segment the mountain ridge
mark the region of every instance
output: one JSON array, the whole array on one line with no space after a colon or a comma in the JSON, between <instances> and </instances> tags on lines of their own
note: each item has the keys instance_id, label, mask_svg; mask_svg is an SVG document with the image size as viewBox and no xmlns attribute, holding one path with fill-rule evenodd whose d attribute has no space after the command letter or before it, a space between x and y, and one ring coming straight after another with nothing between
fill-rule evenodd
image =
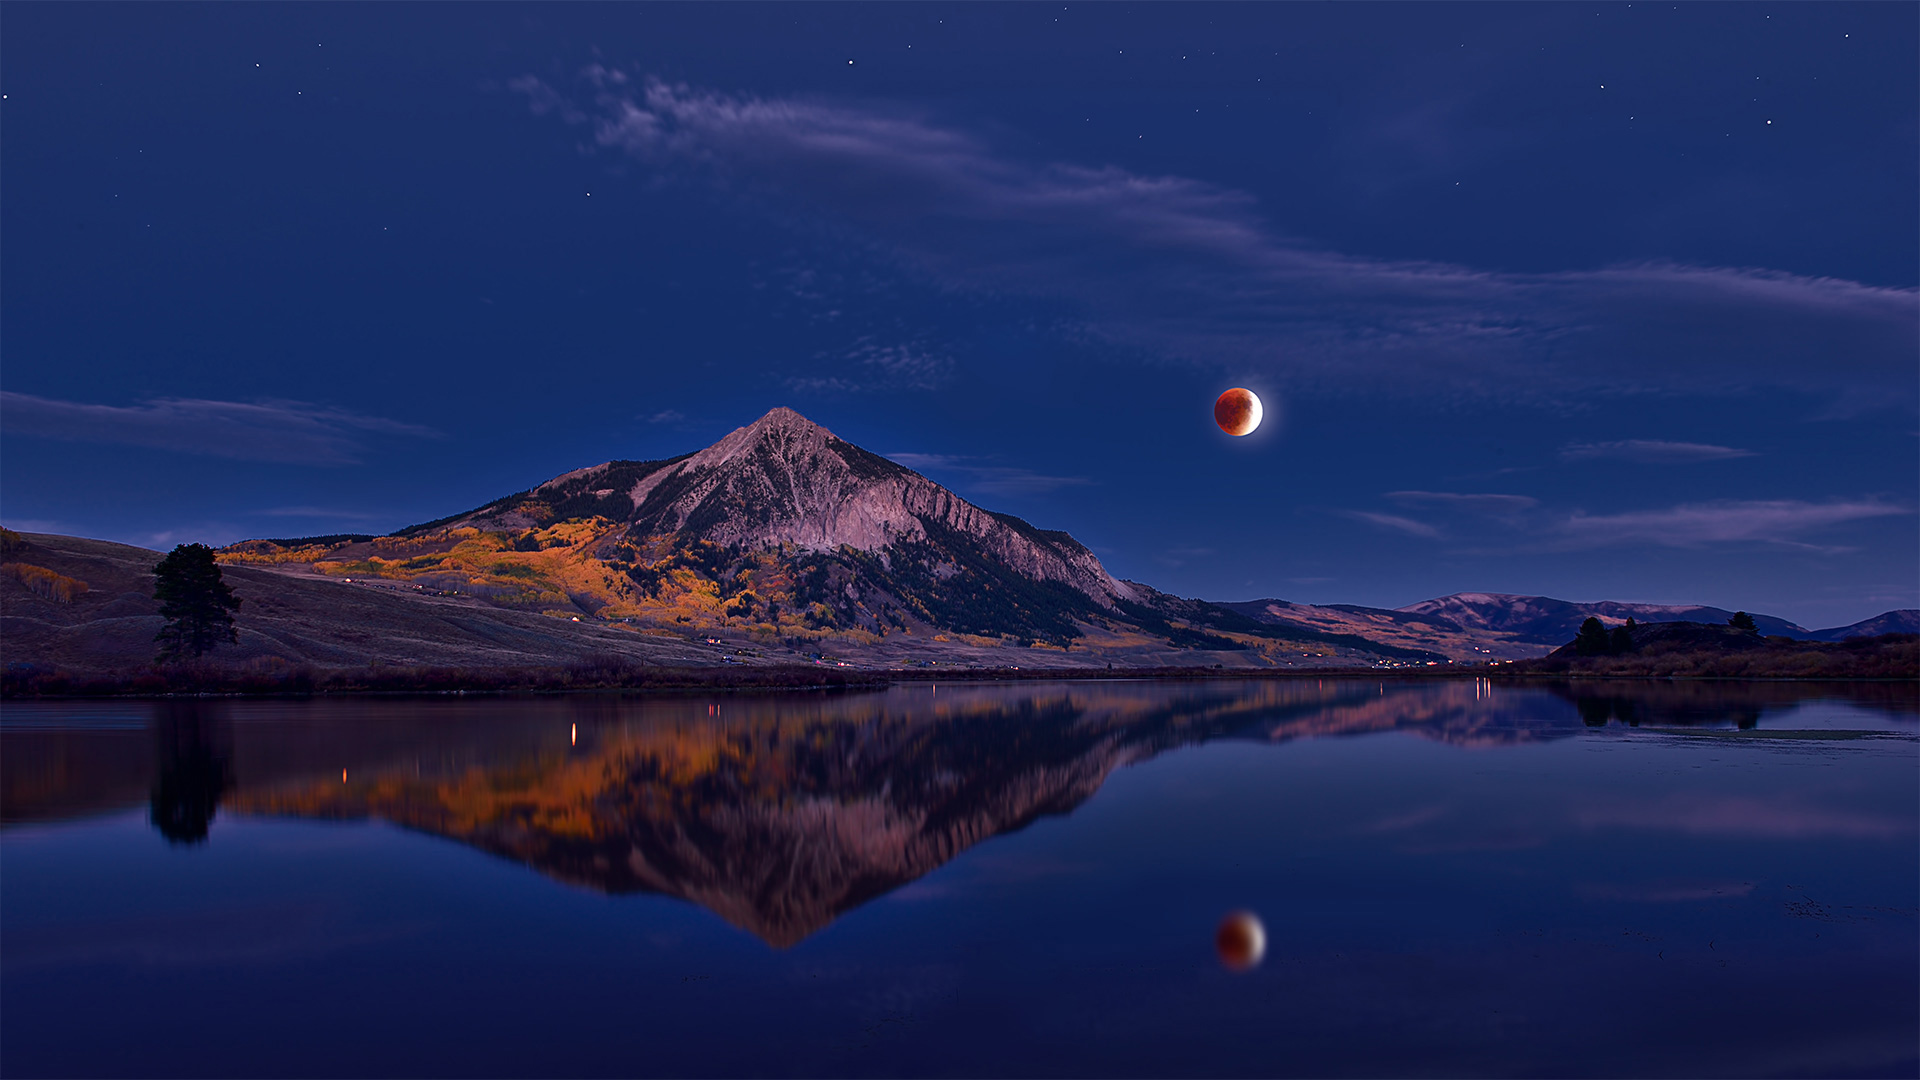
<instances>
[{"instance_id":1,"label":"mountain ridge","mask_svg":"<svg viewBox=\"0 0 1920 1080\"><path fill-rule=\"evenodd\" d=\"M1304 605L1274 598L1228 602L1219 605L1275 625L1331 633L1345 633L1394 644L1443 652L1455 660L1538 659L1572 640L1587 617L1596 617L1608 628L1624 624L1629 617L1641 624L1685 623L1724 624L1735 612L1707 605L1666 605L1613 601L1581 603L1534 595L1471 592L1451 594L1391 610L1346 604ZM1761 634L1815 642L1835 642L1890 633L1920 633L1920 609L1897 609L1845 626L1812 631L1777 616L1751 612Z\"/></svg>"}]
</instances>

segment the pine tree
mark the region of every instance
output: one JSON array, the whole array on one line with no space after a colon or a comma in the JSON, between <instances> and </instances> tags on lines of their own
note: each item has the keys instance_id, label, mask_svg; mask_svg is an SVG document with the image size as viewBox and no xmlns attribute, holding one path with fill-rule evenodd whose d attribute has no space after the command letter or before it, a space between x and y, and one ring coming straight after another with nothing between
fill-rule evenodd
<instances>
[{"instance_id":1,"label":"pine tree","mask_svg":"<svg viewBox=\"0 0 1920 1080\"><path fill-rule=\"evenodd\" d=\"M1728 621L1729 626L1737 630L1752 632L1757 632L1757 626L1752 616L1743 611L1737 611Z\"/></svg>"},{"instance_id":2,"label":"pine tree","mask_svg":"<svg viewBox=\"0 0 1920 1080\"><path fill-rule=\"evenodd\" d=\"M154 640L161 645L159 657L164 661L200 657L221 642L238 643L232 614L240 605L230 586L225 584L211 548L198 543L177 546L153 568L156 580L154 598L160 602L160 613L166 621Z\"/></svg>"},{"instance_id":3,"label":"pine tree","mask_svg":"<svg viewBox=\"0 0 1920 1080\"><path fill-rule=\"evenodd\" d=\"M1583 656L1606 655L1609 651L1609 636L1604 626L1597 617L1589 617L1582 624L1574 643L1576 653Z\"/></svg>"},{"instance_id":4,"label":"pine tree","mask_svg":"<svg viewBox=\"0 0 1920 1080\"><path fill-rule=\"evenodd\" d=\"M1632 636L1631 621L1626 625L1615 627L1611 630L1609 637L1609 653L1617 655L1633 651L1634 647Z\"/></svg>"}]
</instances>

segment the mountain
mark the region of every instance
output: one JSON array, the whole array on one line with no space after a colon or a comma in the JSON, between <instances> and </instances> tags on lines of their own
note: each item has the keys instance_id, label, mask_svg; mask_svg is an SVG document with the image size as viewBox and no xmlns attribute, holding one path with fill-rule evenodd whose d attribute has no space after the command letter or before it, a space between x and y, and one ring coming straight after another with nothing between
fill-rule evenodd
<instances>
[{"instance_id":1,"label":"mountain","mask_svg":"<svg viewBox=\"0 0 1920 1080\"><path fill-rule=\"evenodd\" d=\"M1615 602L1575 603L1548 597L1482 593L1459 593L1399 608L1404 613L1445 618L1467 629L1510 635L1517 640L1556 647L1571 640L1587 617L1597 617L1607 626L1623 624L1629 617L1638 622L1695 622L1724 624L1735 612L1715 607L1695 605L1672 606ZM1759 633L1803 639L1811 637L1813 632L1778 617L1753 614Z\"/></svg>"},{"instance_id":2,"label":"mountain","mask_svg":"<svg viewBox=\"0 0 1920 1080\"><path fill-rule=\"evenodd\" d=\"M1074 619L1119 612L1121 602L1138 602L1152 591L1115 580L1091 552L1066 533L1039 530L1017 517L985 511L905 467L843 441L789 408L778 408L700 452L664 461L607 463L571 472L453 519L400 531L400 537L455 534L464 529L532 534L547 548L551 531L561 523L600 520L608 524L589 545L591 554L620 569L632 585L613 588L594 612L660 595L673 569L706 569L730 604L749 615L787 599L787 613L825 606L810 619L816 625L873 630L904 627L907 616L965 634L1018 636L1062 644L1078 636Z\"/></svg>"},{"instance_id":3,"label":"mountain","mask_svg":"<svg viewBox=\"0 0 1920 1080\"><path fill-rule=\"evenodd\" d=\"M1586 618L1594 617L1610 628L1633 618L1637 624L1700 623L1724 625L1734 612L1705 605L1659 605L1616 602L1576 603L1540 596L1462 592L1392 610L1351 605L1302 605L1272 598L1219 605L1272 625L1292 631L1361 638L1385 645L1438 652L1454 660L1481 662L1538 658L1571 641ZM1897 610L1845 627L1814 631L1774 616L1753 615L1762 635L1831 642L1890 633L1920 633L1920 610Z\"/></svg>"},{"instance_id":4,"label":"mountain","mask_svg":"<svg viewBox=\"0 0 1920 1080\"><path fill-rule=\"evenodd\" d=\"M1366 640L1398 648L1425 651L1457 661L1478 663L1534 657L1548 651L1549 646L1516 640L1509 635L1470 630L1447 618L1352 605L1306 605L1273 598L1225 603L1219 605L1287 632L1322 635L1331 640Z\"/></svg>"},{"instance_id":5,"label":"mountain","mask_svg":"<svg viewBox=\"0 0 1920 1080\"><path fill-rule=\"evenodd\" d=\"M1040 529L1017 517L980 508L914 471L838 438L789 408L777 408L705 449L665 460L608 462L570 472L480 507L383 536L244 541L221 551L222 563L483 602L494 607L751 647L798 657L829 653L884 664L933 662L995 649L1035 650L1038 664L1225 664L1273 666L1367 665L1438 661L1437 652L1259 620L1220 605L1175 597L1111 575L1094 554L1067 533Z\"/></svg>"},{"instance_id":6,"label":"mountain","mask_svg":"<svg viewBox=\"0 0 1920 1080\"><path fill-rule=\"evenodd\" d=\"M1837 642L1856 638L1873 637L1889 634L1920 634L1920 609L1897 609L1847 626L1810 632L1809 639L1818 641Z\"/></svg>"}]
</instances>

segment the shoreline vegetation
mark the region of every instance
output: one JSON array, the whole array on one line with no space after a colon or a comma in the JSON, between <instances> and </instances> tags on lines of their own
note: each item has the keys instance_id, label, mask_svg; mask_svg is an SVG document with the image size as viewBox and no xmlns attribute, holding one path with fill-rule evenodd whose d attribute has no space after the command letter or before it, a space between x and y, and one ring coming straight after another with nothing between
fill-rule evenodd
<instances>
[{"instance_id":1,"label":"shoreline vegetation","mask_svg":"<svg viewBox=\"0 0 1920 1080\"><path fill-rule=\"evenodd\" d=\"M76 671L33 664L10 664L0 675L0 699L143 698L178 696L268 697L373 694L545 694L703 690L872 689L899 682L954 682L1338 678L1377 681L1479 678L1518 683L1550 681L1826 681L1920 683L1920 634L1854 639L1834 645L1765 638L1742 649L1699 647L1610 656L1564 656L1565 650L1539 659L1498 664L1377 669L1337 666L1281 669L1213 666L980 668L955 666L874 668L809 665L765 665L714 667L643 665L619 655L591 655L568 665L488 667L374 665L356 668L329 668L297 664L234 664L211 660L151 665L125 672Z\"/></svg>"},{"instance_id":2,"label":"shoreline vegetation","mask_svg":"<svg viewBox=\"0 0 1920 1080\"><path fill-rule=\"evenodd\" d=\"M1892 634L1855 638L1833 643L1799 641L1783 637L1764 637L1748 630L1697 623L1664 623L1622 628L1620 649L1589 652L1578 639L1544 657L1501 666L1516 672L1578 678L1863 679L1920 680L1920 634Z\"/></svg>"}]
</instances>

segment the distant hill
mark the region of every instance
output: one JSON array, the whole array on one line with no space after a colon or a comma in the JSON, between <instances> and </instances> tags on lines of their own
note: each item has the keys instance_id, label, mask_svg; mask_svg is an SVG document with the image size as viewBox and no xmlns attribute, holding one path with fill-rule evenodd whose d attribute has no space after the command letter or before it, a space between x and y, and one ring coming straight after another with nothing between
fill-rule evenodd
<instances>
[{"instance_id":1,"label":"distant hill","mask_svg":"<svg viewBox=\"0 0 1920 1080\"><path fill-rule=\"evenodd\" d=\"M1629 617L1639 624L1668 623L1725 624L1734 612L1708 605L1658 605L1611 601L1579 603L1540 596L1463 592L1391 610L1353 605L1303 605L1273 598L1220 604L1262 622L1303 632L1352 635L1405 648L1433 650L1461 662L1541 657L1571 640L1585 619L1593 616L1609 627L1623 625ZM1883 634L1920 632L1920 610L1897 610L1845 627L1813 631L1776 616L1752 614L1762 635L1809 641L1837 641Z\"/></svg>"},{"instance_id":2,"label":"distant hill","mask_svg":"<svg viewBox=\"0 0 1920 1080\"><path fill-rule=\"evenodd\" d=\"M1811 632L1808 637L1812 640L1835 642L1856 638L1881 636L1888 634L1911 634L1920 633L1920 609L1897 609L1847 626Z\"/></svg>"},{"instance_id":3,"label":"distant hill","mask_svg":"<svg viewBox=\"0 0 1920 1080\"><path fill-rule=\"evenodd\" d=\"M1543 655L1551 646L1516 639L1509 635L1466 629L1447 618L1351 605L1305 605L1272 598L1258 600L1220 603L1221 607L1289 633L1325 635L1334 639L1357 638L1412 651L1425 651L1453 661L1478 663Z\"/></svg>"}]
</instances>

